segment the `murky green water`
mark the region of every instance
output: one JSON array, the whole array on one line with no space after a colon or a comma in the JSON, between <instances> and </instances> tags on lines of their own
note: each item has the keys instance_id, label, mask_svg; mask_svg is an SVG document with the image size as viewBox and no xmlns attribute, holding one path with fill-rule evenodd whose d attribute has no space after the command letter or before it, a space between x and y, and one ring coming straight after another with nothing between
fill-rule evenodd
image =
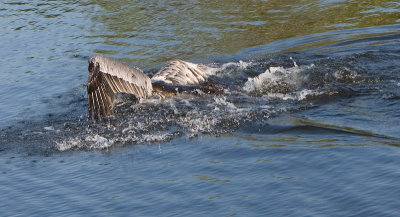
<instances>
[{"instance_id":1,"label":"murky green water","mask_svg":"<svg viewBox=\"0 0 400 217\"><path fill-rule=\"evenodd\" d=\"M396 1L353 1L349 0L291 1L93 1L1 1L0 9L0 106L0 214L7 216L69 216L73 215L114 216L266 216L396 216L400 211L399 161L400 129L400 3ZM97 124L87 120L86 87L88 57L94 54L106 55L141 68L150 76L168 60L177 58L200 63L211 63L221 71L211 80L226 87L223 95L193 98L178 97L135 104L126 99L116 107L116 116Z\"/></svg>"}]
</instances>

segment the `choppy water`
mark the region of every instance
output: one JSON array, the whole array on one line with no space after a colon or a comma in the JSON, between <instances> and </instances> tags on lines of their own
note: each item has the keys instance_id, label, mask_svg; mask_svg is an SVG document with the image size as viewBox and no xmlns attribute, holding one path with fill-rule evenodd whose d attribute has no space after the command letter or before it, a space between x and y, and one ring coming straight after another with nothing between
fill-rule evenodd
<instances>
[{"instance_id":1,"label":"choppy water","mask_svg":"<svg viewBox=\"0 0 400 217\"><path fill-rule=\"evenodd\" d=\"M263 215L290 216L396 216L400 211L399 161L400 131L400 4L396 1L235 1L214 2L210 1L116 1L112 2L87 1L7 1L0 3L0 23L3 29L0 33L0 139L0 210L3 215L41 216L46 215L106 215L191 216L196 215L237 216L258 216ZM116 116L97 123L88 120L86 103L87 59L92 54L106 55L139 67L151 75L168 60L175 58L207 64L218 72L210 80L225 87L222 95L179 96L160 100L143 100L139 105L123 95L116 104Z\"/></svg>"}]
</instances>

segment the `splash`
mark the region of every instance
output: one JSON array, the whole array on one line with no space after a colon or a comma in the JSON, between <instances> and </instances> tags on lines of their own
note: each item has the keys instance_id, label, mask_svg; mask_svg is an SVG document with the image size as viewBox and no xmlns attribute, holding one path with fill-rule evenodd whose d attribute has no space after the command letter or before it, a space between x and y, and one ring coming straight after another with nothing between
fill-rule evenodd
<instances>
[{"instance_id":1,"label":"splash","mask_svg":"<svg viewBox=\"0 0 400 217\"><path fill-rule=\"evenodd\" d=\"M223 64L219 69L221 71L233 70L234 71L240 70L244 70L253 65L253 63L252 61L248 61L248 62L240 60L239 62L231 62Z\"/></svg>"},{"instance_id":2,"label":"splash","mask_svg":"<svg viewBox=\"0 0 400 217\"><path fill-rule=\"evenodd\" d=\"M196 96L190 96L182 94L175 97L163 99L149 99L141 100L139 104L134 104L127 98L121 98L115 109L116 116L104 121L108 123L91 123L87 126L80 127L79 135L64 139L56 144L57 150L63 151L73 149L105 149L120 144L162 143L170 140L178 136L184 136L192 138L202 134L218 135L231 133L245 122L252 122L258 119L264 119L280 113L295 109L297 105L288 104L284 101L293 100L302 101L311 96L323 94L323 90L306 88L310 71L314 68L314 64L300 66L291 58L293 67L285 67L281 66L275 67L270 66L257 76L251 77L255 70L264 66L264 62L248 61L231 62L220 65L213 64L209 69L215 71L214 75L218 78L234 77L238 75L247 77L239 84L239 88L235 89L234 85L225 87L224 92L220 95L200 94ZM236 77L232 84L238 83Z\"/></svg>"},{"instance_id":3,"label":"splash","mask_svg":"<svg viewBox=\"0 0 400 217\"><path fill-rule=\"evenodd\" d=\"M280 67L270 67L263 73L257 76L252 78L248 78L243 87L243 90L249 94L258 95L264 95L270 98L279 98L284 100L288 100L293 99L301 100L305 99L307 95L316 93L315 91L304 89L304 84L307 83L307 72L314 67L314 64L303 66L298 66L294 60L293 62L294 66L289 68Z\"/></svg>"},{"instance_id":4,"label":"splash","mask_svg":"<svg viewBox=\"0 0 400 217\"><path fill-rule=\"evenodd\" d=\"M100 135L96 134L92 135L88 135L84 138L77 137L69 138L65 140L58 142L56 142L56 148L60 151L64 151L74 149L81 149L85 147L91 149L105 149L111 147L114 143L115 145L114 139L108 139Z\"/></svg>"},{"instance_id":5,"label":"splash","mask_svg":"<svg viewBox=\"0 0 400 217\"><path fill-rule=\"evenodd\" d=\"M138 104L129 97L122 97L116 100L116 104L114 109L115 115L98 122L93 122L85 118L87 108L85 94L76 94L80 99L74 99L70 107L81 108L80 112L68 115L67 118L55 116L52 119L32 124L32 126L24 126L20 129L5 131L1 134L11 134L9 144L23 143L28 137L32 143L36 142L42 145L47 149L51 147L58 151L79 150L101 150L116 146L142 144L163 143L178 137L193 138L204 134L217 136L229 134L249 123L263 123L272 117L287 112L293 112L302 109L319 100L325 101L333 97L348 97L357 91L363 91L364 87L371 88L372 82L377 82L376 88L381 88L382 78L366 74L364 69L360 67L352 67L354 57L333 59L328 58L303 64L299 64L291 58L287 57L276 60L271 59L231 62L220 64L214 63L205 65L213 72L211 77L212 81L223 85L224 89L220 95L211 95L199 92L195 95L179 94L174 97L162 99L142 99ZM391 84L396 87L400 86L399 82L391 76ZM393 99L392 95L387 94L382 97ZM21 142L15 142L15 138L21 138Z\"/></svg>"}]
</instances>

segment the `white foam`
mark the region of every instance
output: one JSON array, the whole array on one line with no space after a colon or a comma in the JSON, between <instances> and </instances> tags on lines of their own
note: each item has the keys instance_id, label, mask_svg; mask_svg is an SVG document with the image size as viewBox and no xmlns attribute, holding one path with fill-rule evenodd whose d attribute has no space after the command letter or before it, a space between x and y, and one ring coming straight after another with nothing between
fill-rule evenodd
<instances>
[{"instance_id":1,"label":"white foam","mask_svg":"<svg viewBox=\"0 0 400 217\"><path fill-rule=\"evenodd\" d=\"M325 93L323 91L319 91L306 89L303 89L292 93L288 93L284 94L280 93L269 93L263 96L267 99L279 99L287 101L288 100L294 100L301 101L305 99L309 96L315 96L320 95Z\"/></svg>"},{"instance_id":2,"label":"white foam","mask_svg":"<svg viewBox=\"0 0 400 217\"><path fill-rule=\"evenodd\" d=\"M69 150L75 148L81 148L83 145L80 139L78 138L68 138L70 139L59 142L56 142L56 148L60 151L64 151Z\"/></svg>"},{"instance_id":3,"label":"white foam","mask_svg":"<svg viewBox=\"0 0 400 217\"><path fill-rule=\"evenodd\" d=\"M247 62L241 60L238 62L232 62L226 63L221 66L220 70L226 70L228 68L232 67L236 67L242 70L243 70L252 65L253 63L251 61Z\"/></svg>"},{"instance_id":4,"label":"white foam","mask_svg":"<svg viewBox=\"0 0 400 217\"><path fill-rule=\"evenodd\" d=\"M344 79L355 80L358 75L357 72L354 71L346 67L342 67L344 68L341 68L341 70L335 71L333 74L336 79Z\"/></svg>"},{"instance_id":5,"label":"white foam","mask_svg":"<svg viewBox=\"0 0 400 217\"><path fill-rule=\"evenodd\" d=\"M302 91L296 93L297 97L297 100L302 101L300 100L304 100L307 96L312 95L314 95L316 92L312 90L306 89L305 89L301 90Z\"/></svg>"},{"instance_id":6,"label":"white foam","mask_svg":"<svg viewBox=\"0 0 400 217\"><path fill-rule=\"evenodd\" d=\"M291 94L274 93L269 93L263 96L267 98L268 99L281 99L286 101L287 100L293 100L297 99L295 95L291 93Z\"/></svg>"},{"instance_id":7,"label":"white foam","mask_svg":"<svg viewBox=\"0 0 400 217\"><path fill-rule=\"evenodd\" d=\"M113 140L111 138L110 140L97 134L93 135L90 135L85 138L85 141L90 143L90 148L99 149L104 149L110 147L114 144Z\"/></svg>"},{"instance_id":8,"label":"white foam","mask_svg":"<svg viewBox=\"0 0 400 217\"><path fill-rule=\"evenodd\" d=\"M114 143L114 139L108 139L104 137L97 134L93 134L95 135L89 135L87 136L83 139L78 137L74 138L70 138L66 140L60 142L56 142L56 148L60 151L64 151L72 149L77 149L85 147L92 149L105 149L111 147Z\"/></svg>"},{"instance_id":9,"label":"white foam","mask_svg":"<svg viewBox=\"0 0 400 217\"><path fill-rule=\"evenodd\" d=\"M252 78L248 78L248 81L244 85L242 89L248 93L255 92L269 92L270 88L274 87L278 87L283 84L288 85L296 89L301 85L305 78L302 78L299 73L311 68L315 65L303 66L298 66L294 60L294 67L288 68L280 67L282 66L268 68L265 72L257 76ZM283 94L276 93L275 96L284 99L290 99L294 97L287 93L281 93ZM269 95L274 96L274 94L268 93Z\"/></svg>"},{"instance_id":10,"label":"white foam","mask_svg":"<svg viewBox=\"0 0 400 217\"><path fill-rule=\"evenodd\" d=\"M180 128L187 130L192 133L204 132L208 132L215 128L216 123L217 125L217 120L214 116L213 114L206 115L200 111L194 110L193 111L187 112L186 115L177 119L177 124L178 124ZM213 111L209 112L212 113Z\"/></svg>"},{"instance_id":11,"label":"white foam","mask_svg":"<svg viewBox=\"0 0 400 217\"><path fill-rule=\"evenodd\" d=\"M146 134L142 136L142 142L163 142L171 138L171 135L169 134L155 134L157 135L150 134Z\"/></svg>"},{"instance_id":12,"label":"white foam","mask_svg":"<svg viewBox=\"0 0 400 217\"><path fill-rule=\"evenodd\" d=\"M225 96L218 96L220 97L215 96L214 98L214 102L216 102L212 105L216 106L214 107L221 106L228 109L229 110L235 110L238 108L232 103L227 101Z\"/></svg>"},{"instance_id":13,"label":"white foam","mask_svg":"<svg viewBox=\"0 0 400 217\"><path fill-rule=\"evenodd\" d=\"M49 127L44 127L44 130L49 131L54 131L54 127L52 126L47 126Z\"/></svg>"},{"instance_id":14,"label":"white foam","mask_svg":"<svg viewBox=\"0 0 400 217\"><path fill-rule=\"evenodd\" d=\"M268 80L272 80L271 81L275 80L275 78L272 74L270 69L266 69L268 70L253 78L248 78L248 80L244 85L243 90L249 93L260 89L263 87L263 83Z\"/></svg>"}]
</instances>

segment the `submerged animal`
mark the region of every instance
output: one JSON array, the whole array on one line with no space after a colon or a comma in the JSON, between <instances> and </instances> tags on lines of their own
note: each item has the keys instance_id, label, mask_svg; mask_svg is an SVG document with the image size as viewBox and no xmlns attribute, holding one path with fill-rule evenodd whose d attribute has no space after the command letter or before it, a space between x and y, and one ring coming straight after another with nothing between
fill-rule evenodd
<instances>
[{"instance_id":1,"label":"submerged animal","mask_svg":"<svg viewBox=\"0 0 400 217\"><path fill-rule=\"evenodd\" d=\"M178 60L174 60L169 62L156 73L151 79L139 69L110 58L102 56L91 56L88 62L89 79L87 85L89 116L90 119L100 119L114 114L113 111L114 101L117 93L125 93L132 94L137 98L147 98L156 95L163 97L173 96L178 92L194 92L199 89L207 93L216 93L220 92L224 89L217 85L206 83L207 79L213 73L206 66Z\"/></svg>"}]
</instances>

